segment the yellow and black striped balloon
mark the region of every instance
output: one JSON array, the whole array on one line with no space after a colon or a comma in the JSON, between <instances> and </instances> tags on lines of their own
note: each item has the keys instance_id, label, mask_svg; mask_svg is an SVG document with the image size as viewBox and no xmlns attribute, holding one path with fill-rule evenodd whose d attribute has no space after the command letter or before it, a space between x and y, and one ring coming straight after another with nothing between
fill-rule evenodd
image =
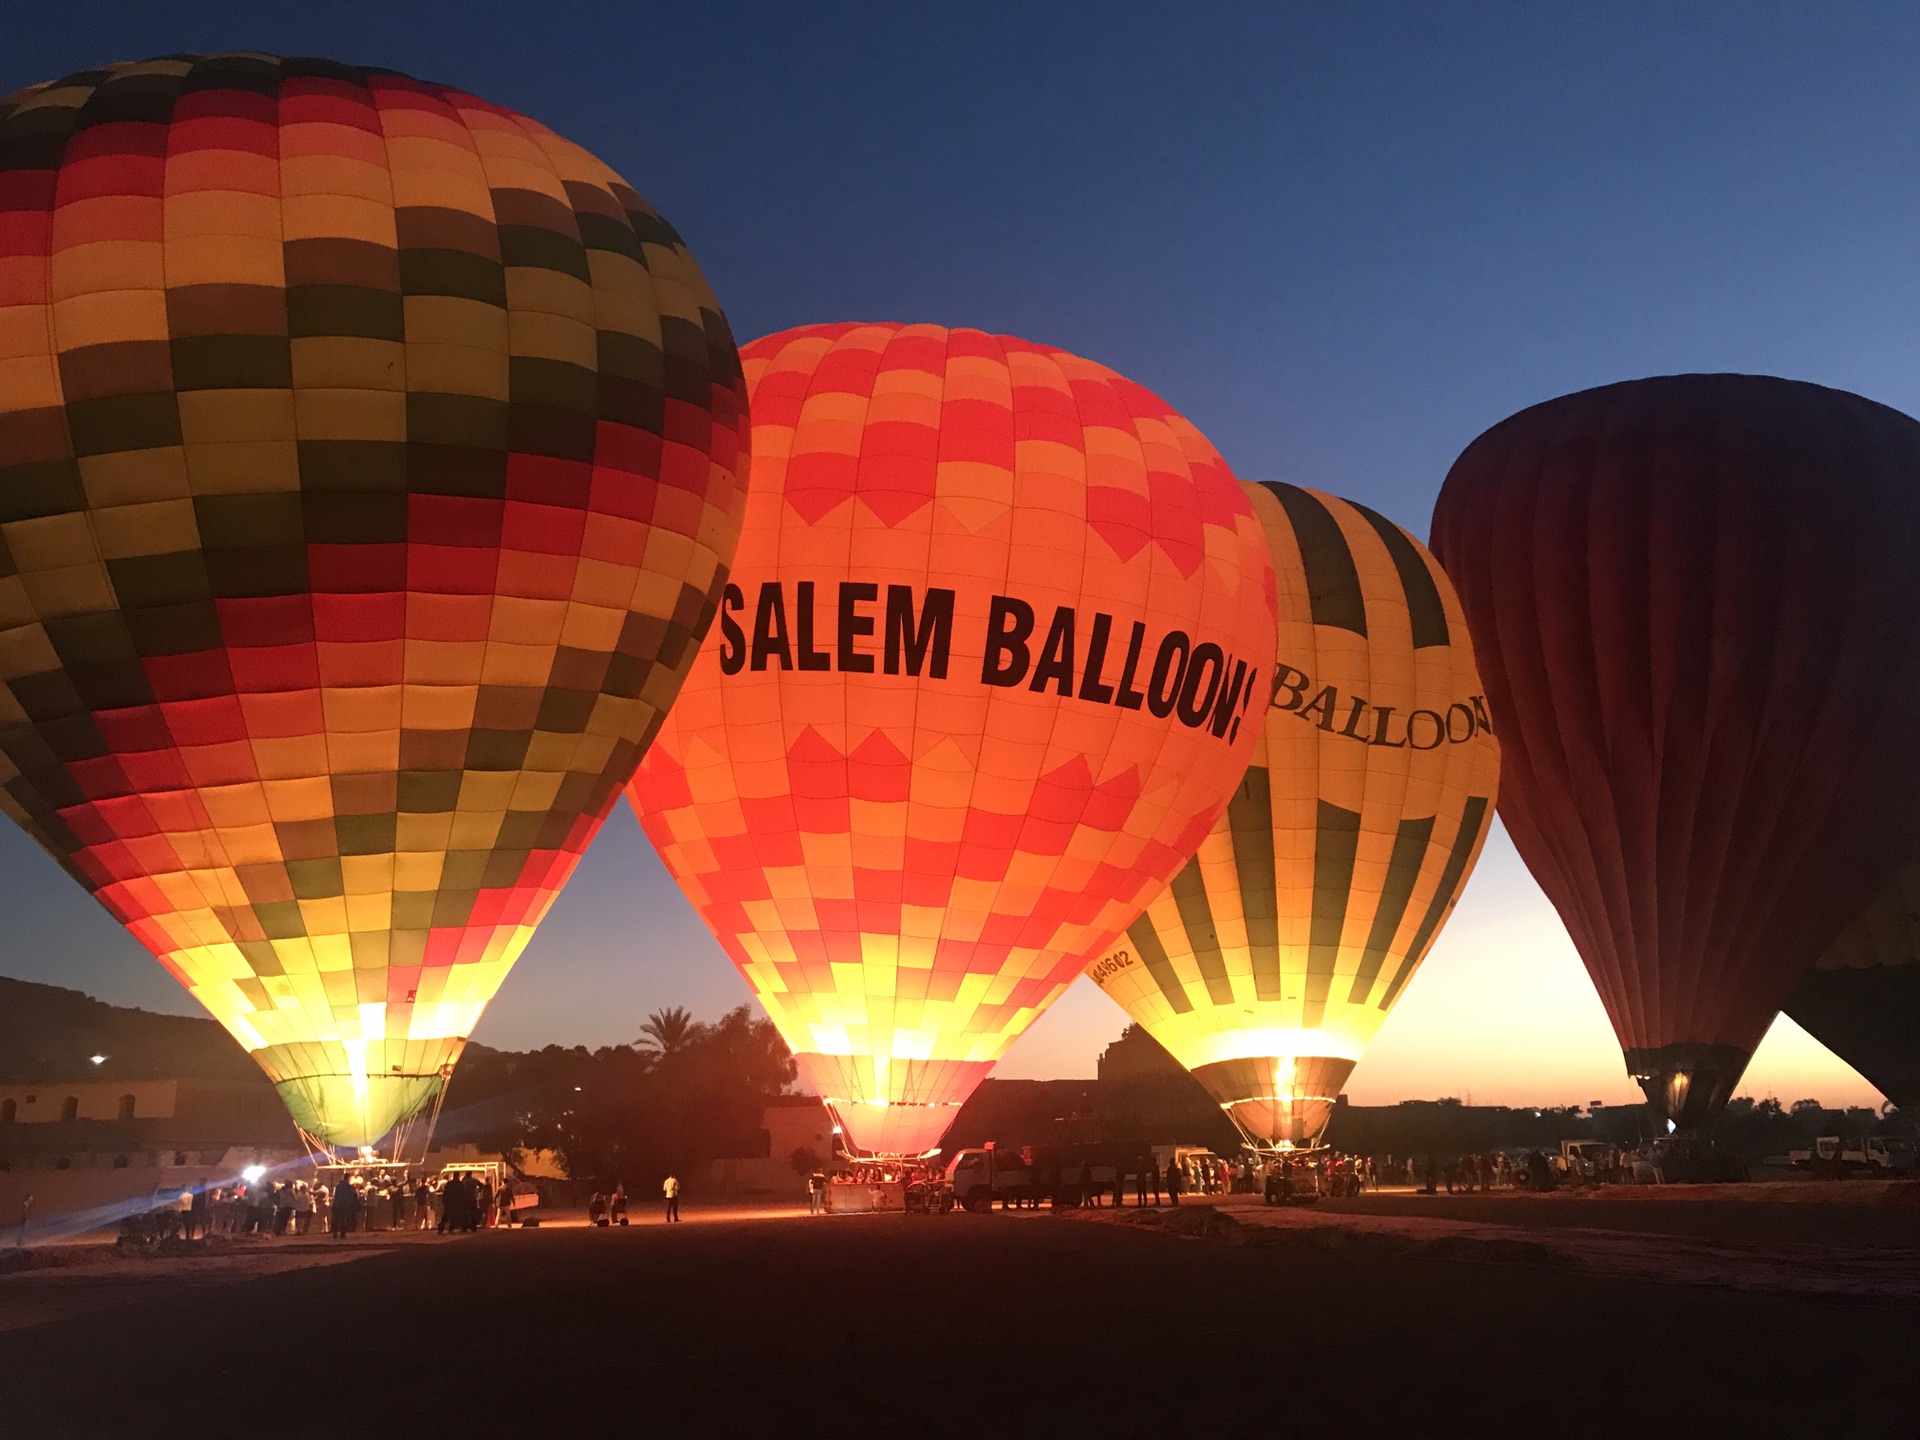
<instances>
[{"instance_id":1,"label":"yellow and black striped balloon","mask_svg":"<svg viewBox=\"0 0 1920 1440\"><path fill-rule=\"evenodd\" d=\"M1279 588L1279 634L1272 701L1251 764L1225 814L1191 860L1089 974L1203 1083L1256 1145L1298 1145L1316 1138L1356 1061L1430 947L1476 861L1494 809L1499 757L1459 602L1435 559L1402 529L1363 506L1292 485L1249 483L1246 487L1269 537Z\"/></svg>"},{"instance_id":2,"label":"yellow and black striped balloon","mask_svg":"<svg viewBox=\"0 0 1920 1440\"><path fill-rule=\"evenodd\" d=\"M1833 940L1787 1002L1786 1013L1901 1108L1920 1106L1920 862L1909 863L1867 908Z\"/></svg>"}]
</instances>

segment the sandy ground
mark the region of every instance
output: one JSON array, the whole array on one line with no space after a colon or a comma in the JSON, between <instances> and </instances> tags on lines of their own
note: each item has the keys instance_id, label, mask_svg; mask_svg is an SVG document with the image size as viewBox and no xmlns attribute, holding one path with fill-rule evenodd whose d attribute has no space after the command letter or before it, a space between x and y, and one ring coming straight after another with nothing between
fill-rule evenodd
<instances>
[{"instance_id":1,"label":"sandy ground","mask_svg":"<svg viewBox=\"0 0 1920 1440\"><path fill-rule=\"evenodd\" d=\"M1595 1198L1574 1204L1540 1197L1498 1194L1472 1197L1374 1196L1294 1207L1267 1207L1256 1196L1226 1196L1163 1210L1131 1208L1080 1211L1072 1219L1140 1227L1189 1239L1294 1250L1308 1247L1576 1269L1581 1273L1659 1284L1882 1299L1920 1303L1920 1208L1875 1210L1862 1206L1795 1206L1783 1216L1750 1204L1733 1206L1709 1199L1693 1205ZM1759 1218L1794 1237L1751 1235Z\"/></svg>"},{"instance_id":2,"label":"sandy ground","mask_svg":"<svg viewBox=\"0 0 1920 1440\"><path fill-rule=\"evenodd\" d=\"M1599 1224L1560 1223L1558 1215L1619 1202L1381 1196L1315 1211L1272 1210L1241 1198L1207 1209L935 1217L831 1217L687 1209L689 1223L669 1229L649 1214L625 1232L567 1226L462 1237L358 1237L345 1243L263 1242L250 1255L153 1262L100 1260L0 1276L0 1428L12 1440L190 1436L210 1440L401 1433L806 1436L1178 1436L1221 1432L1267 1436L1476 1435L1537 1426L1557 1436L1920 1436L1920 1302L1900 1284L1814 1285L1820 1266L1869 1261L1907 1276L1913 1260L1900 1246L1848 1247L1843 1204L1792 1242L1676 1235L1617 1207ZM1453 1212L1472 1205L1508 1207L1497 1219ZM1703 1203L1687 1210L1729 1212L1750 1202Z\"/></svg>"}]
</instances>

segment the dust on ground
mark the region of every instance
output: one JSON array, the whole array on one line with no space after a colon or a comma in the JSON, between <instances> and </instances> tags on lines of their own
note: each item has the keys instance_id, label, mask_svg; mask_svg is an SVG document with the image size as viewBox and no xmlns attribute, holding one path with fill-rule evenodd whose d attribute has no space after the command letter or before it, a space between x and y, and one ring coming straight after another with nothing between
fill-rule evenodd
<instances>
[{"instance_id":1,"label":"dust on ground","mask_svg":"<svg viewBox=\"0 0 1920 1440\"><path fill-rule=\"evenodd\" d=\"M1678 1232L1667 1221L1684 1212L1665 1197L1650 1211L1634 1196L1618 1197L1607 1191L1587 1196L1375 1196L1295 1206L1266 1206L1258 1196L1239 1195L1190 1200L1179 1207L1096 1209L1073 1212L1074 1218L1238 1246L1336 1251L1359 1248L1380 1254L1578 1268L1595 1275L1656 1284L1727 1287L1745 1290L1920 1301L1920 1211L1878 1193L1862 1193L1860 1205L1895 1204L1888 1229L1908 1243L1862 1245L1858 1235L1869 1217L1829 1201L1825 1212L1795 1211L1802 1239L1745 1238L1745 1211L1729 1211L1729 1200L1713 1194L1695 1194L1686 1213L1695 1223ZM1733 1204L1753 1205L1757 1198L1743 1195Z\"/></svg>"},{"instance_id":2,"label":"dust on ground","mask_svg":"<svg viewBox=\"0 0 1920 1440\"><path fill-rule=\"evenodd\" d=\"M619 1433L806 1437L900 1430L915 1436L1164 1436L1227 1427L1273 1436L1478 1433L1547 1421L1556 1437L1827 1433L1912 1440L1920 1387L1920 1303L1889 1293L1657 1280L1595 1265L1581 1227L1513 1227L1519 1235L1490 1234L1481 1222L1382 1215L1370 1226L1328 1213L1268 1221L1254 1204L1090 1215L820 1216L410 1237L339 1262L218 1278L154 1274L136 1287L104 1271L97 1287L114 1301L15 1326L0 1353L0 1407L9 1440L337 1438L343 1427L408 1433L457 1421L463 1433ZM0 1277L0 1305L8 1290L59 1271ZM1222 1244L1219 1238L1258 1230L1286 1239Z\"/></svg>"}]
</instances>

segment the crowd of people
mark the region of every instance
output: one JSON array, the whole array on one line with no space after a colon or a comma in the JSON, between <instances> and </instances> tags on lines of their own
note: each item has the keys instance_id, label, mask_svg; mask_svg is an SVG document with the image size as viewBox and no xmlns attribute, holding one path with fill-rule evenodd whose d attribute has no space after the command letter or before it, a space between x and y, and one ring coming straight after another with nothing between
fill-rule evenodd
<instances>
[{"instance_id":1,"label":"crowd of people","mask_svg":"<svg viewBox=\"0 0 1920 1440\"><path fill-rule=\"evenodd\" d=\"M1436 1155L1360 1155L1325 1149L1226 1158L1195 1148L1178 1147L1163 1161L1146 1153L1121 1164L1050 1160L1006 1161L992 1187L995 1200L1010 1207L1126 1205L1179 1204L1182 1199L1260 1193L1270 1204L1353 1197L1388 1186L1454 1194L1510 1188L1549 1189L1569 1177L1543 1152ZM1625 1175L1599 1158L1581 1169L1577 1178L1602 1183ZM824 1209L825 1176L809 1176L809 1208L816 1213Z\"/></svg>"},{"instance_id":2,"label":"crowd of people","mask_svg":"<svg viewBox=\"0 0 1920 1440\"><path fill-rule=\"evenodd\" d=\"M482 1171L457 1171L435 1176L395 1173L323 1172L312 1180L259 1178L218 1186L183 1189L163 1210L174 1215L174 1233L189 1240L214 1235L298 1236L323 1233L337 1238L363 1231L433 1230L442 1233L462 1233L512 1223L514 1191L510 1185L493 1186Z\"/></svg>"}]
</instances>

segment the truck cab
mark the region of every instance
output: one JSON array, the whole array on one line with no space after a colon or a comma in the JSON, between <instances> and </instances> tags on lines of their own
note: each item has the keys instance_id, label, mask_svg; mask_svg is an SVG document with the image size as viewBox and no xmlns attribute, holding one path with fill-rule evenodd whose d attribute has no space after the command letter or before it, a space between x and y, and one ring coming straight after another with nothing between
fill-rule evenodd
<instances>
[{"instance_id":1,"label":"truck cab","mask_svg":"<svg viewBox=\"0 0 1920 1440\"><path fill-rule=\"evenodd\" d=\"M946 1175L955 1205L974 1213L987 1213L996 1199L1009 1206L1030 1196L1031 1174L1019 1151L1000 1151L990 1148L970 1148L958 1151L948 1165Z\"/></svg>"}]
</instances>

